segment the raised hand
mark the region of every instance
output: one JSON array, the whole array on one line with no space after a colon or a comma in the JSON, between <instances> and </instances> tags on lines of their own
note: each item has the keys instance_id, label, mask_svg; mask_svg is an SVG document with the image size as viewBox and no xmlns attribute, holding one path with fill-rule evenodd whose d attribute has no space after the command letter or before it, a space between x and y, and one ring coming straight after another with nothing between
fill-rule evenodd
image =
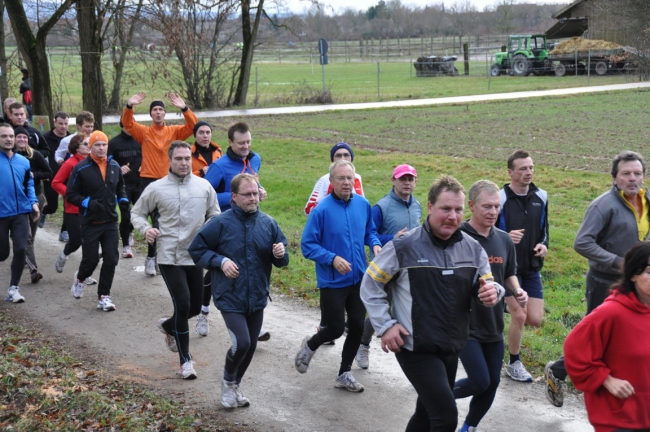
<instances>
[{"instance_id":1,"label":"raised hand","mask_svg":"<svg viewBox=\"0 0 650 432\"><path fill-rule=\"evenodd\" d=\"M173 105L180 109L185 109L186 105L182 98L177 94L172 92L170 92L168 96Z\"/></svg>"},{"instance_id":2,"label":"raised hand","mask_svg":"<svg viewBox=\"0 0 650 432\"><path fill-rule=\"evenodd\" d=\"M127 102L128 105L133 106L137 105L143 102L147 95L147 93L143 91L139 92L130 98Z\"/></svg>"}]
</instances>

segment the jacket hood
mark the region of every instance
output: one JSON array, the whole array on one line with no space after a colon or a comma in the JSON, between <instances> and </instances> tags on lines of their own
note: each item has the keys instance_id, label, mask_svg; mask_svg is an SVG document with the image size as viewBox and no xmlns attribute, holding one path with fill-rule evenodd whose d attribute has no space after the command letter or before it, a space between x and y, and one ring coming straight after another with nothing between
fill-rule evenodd
<instances>
[{"instance_id":1,"label":"jacket hood","mask_svg":"<svg viewBox=\"0 0 650 432\"><path fill-rule=\"evenodd\" d=\"M650 314L650 308L644 304L640 302L636 295L632 292L624 294L618 291L614 291L610 296L605 299L605 302L612 301L616 302L622 305L631 311L636 313L643 314Z\"/></svg>"}]
</instances>

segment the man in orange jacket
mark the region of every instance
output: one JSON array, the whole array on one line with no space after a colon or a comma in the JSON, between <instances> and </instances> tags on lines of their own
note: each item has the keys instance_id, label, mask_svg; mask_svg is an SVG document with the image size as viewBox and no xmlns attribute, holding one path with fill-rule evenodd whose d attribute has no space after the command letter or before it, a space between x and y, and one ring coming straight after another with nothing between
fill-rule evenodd
<instances>
[{"instance_id":1,"label":"man in orange jacket","mask_svg":"<svg viewBox=\"0 0 650 432\"><path fill-rule=\"evenodd\" d=\"M142 191L151 183L167 175L169 168L169 159L166 152L173 141L186 139L191 135L198 120L194 113L186 105L182 98L174 93L169 93L169 98L172 104L181 110L185 121L185 125L167 125L164 120L166 115L165 104L160 100L153 100L150 105L150 115L152 119L152 125L148 126L137 123L134 119L133 107L143 102L146 97L146 92L139 92L128 100L122 116L122 121L124 128L142 147L142 162L140 172ZM145 273L149 276L157 275L155 258L156 254L155 243L150 245L145 263ZM151 215L153 227L158 228L158 211Z\"/></svg>"}]
</instances>

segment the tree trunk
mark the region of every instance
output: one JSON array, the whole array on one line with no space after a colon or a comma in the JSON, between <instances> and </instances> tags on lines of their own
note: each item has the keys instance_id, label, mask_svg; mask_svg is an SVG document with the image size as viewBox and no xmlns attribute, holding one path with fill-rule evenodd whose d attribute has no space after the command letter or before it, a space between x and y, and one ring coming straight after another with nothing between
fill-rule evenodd
<instances>
[{"instance_id":1,"label":"tree trunk","mask_svg":"<svg viewBox=\"0 0 650 432\"><path fill-rule=\"evenodd\" d=\"M53 124L52 99L49 65L46 53L46 39L47 35L54 25L76 0L65 0L55 12L40 28L35 37L32 31L21 1L13 0L5 4L19 50L27 64L30 74L32 90L32 109L34 115L48 115L51 124Z\"/></svg>"},{"instance_id":2,"label":"tree trunk","mask_svg":"<svg viewBox=\"0 0 650 432\"><path fill-rule=\"evenodd\" d=\"M0 77L0 100L3 100L8 97L9 93L7 79L7 59L5 49L5 32L4 19L0 19L0 68L1 72ZM0 0L0 17L4 17L5 7L4 0Z\"/></svg>"},{"instance_id":3,"label":"tree trunk","mask_svg":"<svg viewBox=\"0 0 650 432\"><path fill-rule=\"evenodd\" d=\"M115 75L112 88L110 100L107 106L109 110L119 111L123 105L120 97L121 87L121 82L128 52L132 47L132 41L136 25L139 19L144 0L138 0L138 4L135 12L131 18L130 26L127 34L125 35L123 26L128 18L124 16L124 10L123 6L118 5L118 10L116 10L113 22L114 22L115 30L118 34L120 45L120 52L118 57L114 64Z\"/></svg>"},{"instance_id":4,"label":"tree trunk","mask_svg":"<svg viewBox=\"0 0 650 432\"><path fill-rule=\"evenodd\" d=\"M239 78L233 104L237 106L245 106L247 95L252 63L254 47L263 8L264 0L259 0L255 17L255 20L251 28L250 12L251 6L251 0L241 0L241 12L243 44Z\"/></svg>"},{"instance_id":5,"label":"tree trunk","mask_svg":"<svg viewBox=\"0 0 650 432\"><path fill-rule=\"evenodd\" d=\"M81 56L82 76L82 99L83 109L92 112L95 118L95 128L102 130L102 118L106 104L105 88L101 70L101 61L103 49L103 44L101 31L103 22L103 15L99 10L99 3L95 0L77 0L77 15Z\"/></svg>"}]
</instances>

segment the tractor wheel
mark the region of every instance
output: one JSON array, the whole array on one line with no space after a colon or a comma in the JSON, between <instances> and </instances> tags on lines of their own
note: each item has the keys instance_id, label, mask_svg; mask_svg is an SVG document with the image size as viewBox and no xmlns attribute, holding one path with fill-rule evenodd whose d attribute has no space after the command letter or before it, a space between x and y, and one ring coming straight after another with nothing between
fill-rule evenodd
<instances>
[{"instance_id":1,"label":"tractor wheel","mask_svg":"<svg viewBox=\"0 0 650 432\"><path fill-rule=\"evenodd\" d=\"M601 76L606 74L608 70L608 66L606 62L604 61L600 61L598 62L597 62L594 68L594 72L595 71L597 75L601 75Z\"/></svg>"},{"instance_id":2,"label":"tractor wheel","mask_svg":"<svg viewBox=\"0 0 650 432\"><path fill-rule=\"evenodd\" d=\"M501 73L501 67L497 64L493 64L490 69L490 72L491 76L495 77L500 75Z\"/></svg>"},{"instance_id":3,"label":"tractor wheel","mask_svg":"<svg viewBox=\"0 0 650 432\"><path fill-rule=\"evenodd\" d=\"M519 55L514 56L511 63L511 68L516 76L520 76L521 77L529 75L531 71L531 66L528 58L522 54L517 54Z\"/></svg>"},{"instance_id":4,"label":"tractor wheel","mask_svg":"<svg viewBox=\"0 0 650 432\"><path fill-rule=\"evenodd\" d=\"M555 66L555 75L559 77L564 77L566 74L566 67L564 64L560 63Z\"/></svg>"}]
</instances>

